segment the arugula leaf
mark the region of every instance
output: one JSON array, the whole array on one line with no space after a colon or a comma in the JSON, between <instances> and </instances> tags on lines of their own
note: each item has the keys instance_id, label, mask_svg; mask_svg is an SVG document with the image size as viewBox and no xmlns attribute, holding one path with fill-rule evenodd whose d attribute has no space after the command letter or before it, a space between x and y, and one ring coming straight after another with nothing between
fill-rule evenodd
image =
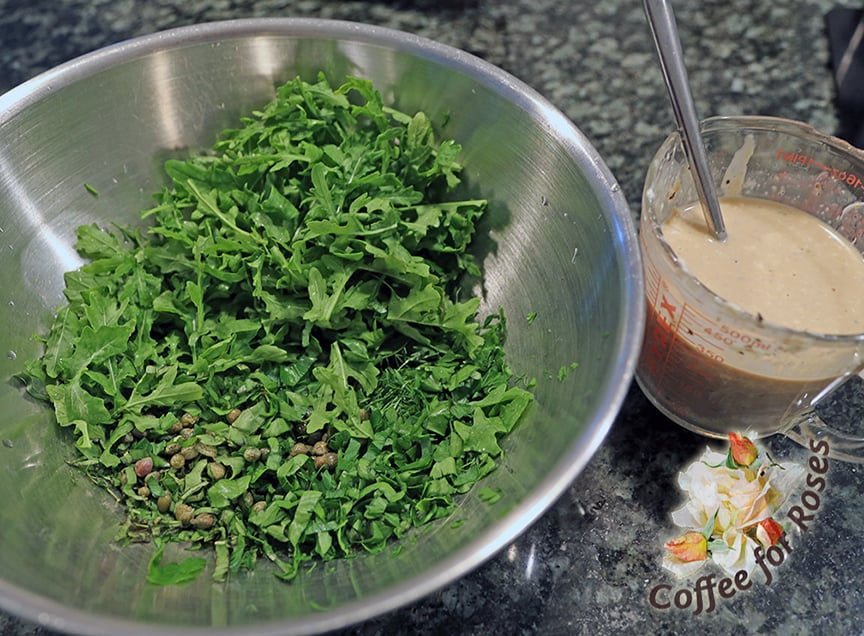
<instances>
[{"instance_id":1,"label":"arugula leaf","mask_svg":"<svg viewBox=\"0 0 864 636\"><path fill-rule=\"evenodd\" d=\"M161 586L168 585L180 585L188 583L196 579L206 566L206 559L199 557L190 557L179 562L162 563L164 548L164 543L157 548L148 565L147 581L152 584Z\"/></svg>"},{"instance_id":2,"label":"arugula leaf","mask_svg":"<svg viewBox=\"0 0 864 636\"><path fill-rule=\"evenodd\" d=\"M183 382L175 384L178 371L177 366L169 366L158 373L161 377L157 385L144 395L139 394L139 388L143 382L135 386L131 395L121 410L130 410L140 413L145 407L158 406L169 406L193 402L202 398L203 390L201 386L194 382Z\"/></svg>"},{"instance_id":3,"label":"arugula leaf","mask_svg":"<svg viewBox=\"0 0 864 636\"><path fill-rule=\"evenodd\" d=\"M47 339L45 343L45 349L41 360L46 376L52 379L57 379L61 372L61 368L65 360L71 356L76 336L80 328L80 318L66 306L59 310L53 322Z\"/></svg>"},{"instance_id":4,"label":"arugula leaf","mask_svg":"<svg viewBox=\"0 0 864 636\"><path fill-rule=\"evenodd\" d=\"M249 475L233 479L221 479L217 481L208 489L207 494L210 504L216 508L224 508L229 506L231 501L242 497L250 485L251 478Z\"/></svg>"},{"instance_id":5,"label":"arugula leaf","mask_svg":"<svg viewBox=\"0 0 864 636\"><path fill-rule=\"evenodd\" d=\"M517 382L504 357L506 327L503 312L479 318L479 298L459 299L461 281L482 274L469 249L486 206L483 200L453 200L452 190L460 181L459 144L437 139L434 123L423 113L405 113L387 106L369 81L350 77L334 89L323 74L312 84L296 79L278 88L276 98L223 134L206 154L164 164L170 183L155 195L154 206L140 213L148 228L108 231L91 224L79 228L76 248L88 263L65 276L67 305L59 309L43 341L43 357L26 363L18 376L31 394L52 404L56 419L81 456L75 463L96 483L111 489L126 508L125 541L158 541L146 580L157 585L181 584L197 577L206 565L202 558L162 564L164 544L173 541L213 547L215 580L223 581L265 557L277 566L279 578L292 580L309 560L349 557L359 551L380 552L418 526L452 514L460 497L496 468L503 451L501 441L528 412L534 396ZM481 498L491 502L507 493L481 491Z\"/></svg>"}]
</instances>

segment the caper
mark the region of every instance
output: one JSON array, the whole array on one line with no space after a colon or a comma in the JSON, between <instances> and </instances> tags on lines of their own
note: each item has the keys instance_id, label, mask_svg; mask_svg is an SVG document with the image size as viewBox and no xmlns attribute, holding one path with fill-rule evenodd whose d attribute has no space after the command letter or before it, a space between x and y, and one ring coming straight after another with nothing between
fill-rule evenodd
<instances>
[{"instance_id":1,"label":"caper","mask_svg":"<svg viewBox=\"0 0 864 636\"><path fill-rule=\"evenodd\" d=\"M315 468L320 468L333 469L337 465L338 459L338 455L333 452L329 452L315 457L314 462Z\"/></svg>"},{"instance_id":2,"label":"caper","mask_svg":"<svg viewBox=\"0 0 864 636\"><path fill-rule=\"evenodd\" d=\"M361 421L365 421L369 420L370 414L369 410L365 408L360 408L359 410L359 414Z\"/></svg>"},{"instance_id":3,"label":"caper","mask_svg":"<svg viewBox=\"0 0 864 636\"><path fill-rule=\"evenodd\" d=\"M305 443L299 442L294 444L290 452L290 456L295 456L301 454L308 454L309 448Z\"/></svg>"},{"instance_id":4,"label":"caper","mask_svg":"<svg viewBox=\"0 0 864 636\"><path fill-rule=\"evenodd\" d=\"M182 453L177 453L172 455L169 462L171 467L176 470L182 469L184 467L186 460Z\"/></svg>"},{"instance_id":5,"label":"caper","mask_svg":"<svg viewBox=\"0 0 864 636\"><path fill-rule=\"evenodd\" d=\"M150 488L149 487L145 485L138 488L137 493L140 497L144 498L148 498L150 496L151 492Z\"/></svg>"},{"instance_id":6,"label":"caper","mask_svg":"<svg viewBox=\"0 0 864 636\"><path fill-rule=\"evenodd\" d=\"M140 459L135 463L134 468L135 474L139 477L145 477L152 471L153 467L153 461L151 457L145 457Z\"/></svg>"},{"instance_id":7,"label":"caper","mask_svg":"<svg viewBox=\"0 0 864 636\"><path fill-rule=\"evenodd\" d=\"M194 459L198 456L198 449L193 445L191 446L187 446L182 448L180 452L187 461Z\"/></svg>"},{"instance_id":8,"label":"caper","mask_svg":"<svg viewBox=\"0 0 864 636\"><path fill-rule=\"evenodd\" d=\"M178 503L174 512L175 519L184 525L186 525L190 523L194 517L194 511L192 507L183 503Z\"/></svg>"},{"instance_id":9,"label":"caper","mask_svg":"<svg viewBox=\"0 0 864 636\"><path fill-rule=\"evenodd\" d=\"M177 453L181 450L181 445L177 442L170 442L165 446L164 453L169 456L173 455Z\"/></svg>"},{"instance_id":10,"label":"caper","mask_svg":"<svg viewBox=\"0 0 864 636\"><path fill-rule=\"evenodd\" d=\"M159 512L164 513L168 511L172 502L172 498L170 493L165 493L157 499L157 508Z\"/></svg>"},{"instance_id":11,"label":"caper","mask_svg":"<svg viewBox=\"0 0 864 636\"><path fill-rule=\"evenodd\" d=\"M214 526L215 522L215 518L212 514L208 513L202 513L194 517L192 523L197 529L202 530L206 530L210 529Z\"/></svg>"},{"instance_id":12,"label":"caper","mask_svg":"<svg viewBox=\"0 0 864 636\"><path fill-rule=\"evenodd\" d=\"M254 462L259 460L261 456L261 451L257 448L251 448L251 447L244 450L243 457L248 462Z\"/></svg>"},{"instance_id":13,"label":"caper","mask_svg":"<svg viewBox=\"0 0 864 636\"><path fill-rule=\"evenodd\" d=\"M208 465L208 470L211 477L215 480L219 480L224 478L226 474L226 467L222 464L218 462L210 462Z\"/></svg>"},{"instance_id":14,"label":"caper","mask_svg":"<svg viewBox=\"0 0 864 636\"><path fill-rule=\"evenodd\" d=\"M239 418L242 413L241 409L237 408L233 408L230 412L226 414L226 420L228 424L232 424Z\"/></svg>"},{"instance_id":15,"label":"caper","mask_svg":"<svg viewBox=\"0 0 864 636\"><path fill-rule=\"evenodd\" d=\"M250 508L255 504L254 498L251 492L246 491L243 496L243 502L246 507Z\"/></svg>"},{"instance_id":16,"label":"caper","mask_svg":"<svg viewBox=\"0 0 864 636\"><path fill-rule=\"evenodd\" d=\"M267 502L263 500L259 500L253 504L251 508L252 512L263 512L267 507Z\"/></svg>"},{"instance_id":17,"label":"caper","mask_svg":"<svg viewBox=\"0 0 864 636\"><path fill-rule=\"evenodd\" d=\"M185 440L191 439L195 434L194 430L191 428L183 428L180 432L180 437Z\"/></svg>"},{"instance_id":18,"label":"caper","mask_svg":"<svg viewBox=\"0 0 864 636\"><path fill-rule=\"evenodd\" d=\"M190 428L195 425L199 421L199 417L189 413L185 413L181 416L180 421L181 425L185 428Z\"/></svg>"},{"instance_id":19,"label":"caper","mask_svg":"<svg viewBox=\"0 0 864 636\"><path fill-rule=\"evenodd\" d=\"M322 441L317 441L312 447L311 454L315 456L322 456L330 450L326 442Z\"/></svg>"}]
</instances>

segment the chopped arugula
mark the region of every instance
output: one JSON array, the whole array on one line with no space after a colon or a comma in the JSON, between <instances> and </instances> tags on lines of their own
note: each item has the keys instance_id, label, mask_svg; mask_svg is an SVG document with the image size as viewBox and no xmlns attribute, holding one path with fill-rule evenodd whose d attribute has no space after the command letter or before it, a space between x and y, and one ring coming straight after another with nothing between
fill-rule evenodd
<instances>
[{"instance_id":1,"label":"chopped arugula","mask_svg":"<svg viewBox=\"0 0 864 636\"><path fill-rule=\"evenodd\" d=\"M486 202L478 200L448 201L448 194L459 182L458 145L452 140L437 142L429 117L388 108L368 81L351 78L334 90L322 74L314 84L297 79L279 88L275 100L223 133L210 153L164 164L170 183L142 215L152 226L109 232L91 225L78 228L76 250L90 262L65 276L67 304L59 310L44 341L44 355L19 375L33 395L52 403L58 424L69 431L80 457L74 461L97 483L115 492L125 509L124 541L158 541L147 579L160 585L181 582L198 574L201 560L160 565L165 540L213 547L215 580L223 580L264 556L277 564L281 578L293 579L304 562L379 551L414 527L451 514L456 498L493 470L502 453L500 438L512 430L532 401L532 393L516 384L504 357L505 320L501 312L480 319L478 298L460 299L460 279L481 274L468 249Z\"/></svg>"},{"instance_id":2,"label":"chopped arugula","mask_svg":"<svg viewBox=\"0 0 864 636\"><path fill-rule=\"evenodd\" d=\"M568 371L568 367L563 365L559 368L557 376L558 380L563 382L567 378L568 374L569 370L575 370L580 365L576 362L570 362Z\"/></svg>"},{"instance_id":3,"label":"chopped arugula","mask_svg":"<svg viewBox=\"0 0 864 636\"><path fill-rule=\"evenodd\" d=\"M502 491L499 489L495 489L486 487L481 489L478 493L479 498L486 503L491 504L497 503L501 499L503 495Z\"/></svg>"},{"instance_id":4,"label":"chopped arugula","mask_svg":"<svg viewBox=\"0 0 864 636\"><path fill-rule=\"evenodd\" d=\"M189 557L179 562L162 563L165 544L161 544L156 550L148 565L147 582L156 585L181 585L192 581L206 568L206 560L202 557Z\"/></svg>"}]
</instances>

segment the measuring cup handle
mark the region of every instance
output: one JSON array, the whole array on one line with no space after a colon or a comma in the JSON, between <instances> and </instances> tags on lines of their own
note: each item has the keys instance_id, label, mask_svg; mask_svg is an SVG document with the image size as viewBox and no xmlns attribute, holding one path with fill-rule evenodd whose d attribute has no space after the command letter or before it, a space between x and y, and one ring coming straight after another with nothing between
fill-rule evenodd
<instances>
[{"instance_id":1,"label":"measuring cup handle","mask_svg":"<svg viewBox=\"0 0 864 636\"><path fill-rule=\"evenodd\" d=\"M864 463L864 440L860 437L839 431L829 426L812 410L803 414L792 423L791 427L784 430L784 434L791 439L801 445L815 451L826 454L833 459L855 463Z\"/></svg>"}]
</instances>

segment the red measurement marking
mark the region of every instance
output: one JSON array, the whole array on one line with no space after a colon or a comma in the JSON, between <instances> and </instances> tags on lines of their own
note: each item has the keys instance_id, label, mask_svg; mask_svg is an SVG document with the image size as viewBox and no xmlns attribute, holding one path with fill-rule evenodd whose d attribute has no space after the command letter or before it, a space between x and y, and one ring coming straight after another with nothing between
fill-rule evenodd
<instances>
[{"instance_id":1,"label":"red measurement marking","mask_svg":"<svg viewBox=\"0 0 864 636\"><path fill-rule=\"evenodd\" d=\"M804 168L815 168L820 170L837 180L845 183L853 188L864 189L864 183L860 177L856 174L817 162L813 157L802 153L778 150L775 158L786 163L800 166Z\"/></svg>"}]
</instances>

